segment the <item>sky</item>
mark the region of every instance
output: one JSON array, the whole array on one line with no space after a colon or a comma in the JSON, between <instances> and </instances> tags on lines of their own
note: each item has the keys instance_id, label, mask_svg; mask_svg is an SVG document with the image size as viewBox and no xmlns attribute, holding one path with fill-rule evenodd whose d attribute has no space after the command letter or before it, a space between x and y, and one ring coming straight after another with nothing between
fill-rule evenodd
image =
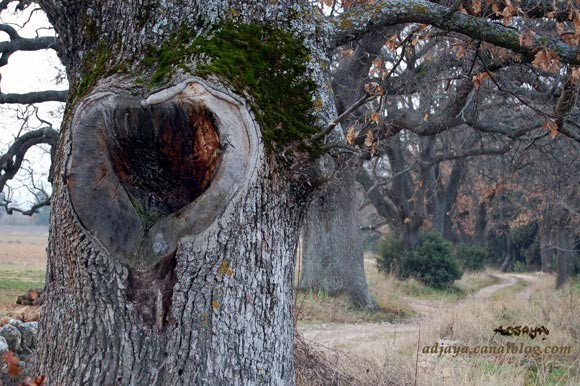
<instances>
[{"instance_id":1,"label":"sky","mask_svg":"<svg viewBox=\"0 0 580 386\"><path fill-rule=\"evenodd\" d=\"M64 75L64 70L54 50L43 50L30 52L16 52L10 56L8 64L0 68L1 79L0 88L2 93L22 93L45 90L63 90L69 88L66 79L57 84L57 77ZM20 131L34 130L47 125L36 119L33 109L22 105L0 105L0 154L3 154ZM15 13L11 12L15 7L17 3L12 3L8 10L0 13L0 23L12 25L22 37L31 38L38 36L53 36L54 32L44 13L33 4L24 11ZM27 153L27 162L23 165L28 169L32 169L35 184L41 185L50 193L50 187L47 178L50 161L47 147L37 146ZM9 184L13 191L13 199L16 205L25 209L34 198L25 186L30 184L30 174L22 170ZM51 123L54 129L59 129L62 117L63 103L51 102L37 104L39 118ZM8 41L10 37L5 33L0 31L0 41ZM17 117L30 116L28 124L23 127L23 122Z\"/></svg>"}]
</instances>

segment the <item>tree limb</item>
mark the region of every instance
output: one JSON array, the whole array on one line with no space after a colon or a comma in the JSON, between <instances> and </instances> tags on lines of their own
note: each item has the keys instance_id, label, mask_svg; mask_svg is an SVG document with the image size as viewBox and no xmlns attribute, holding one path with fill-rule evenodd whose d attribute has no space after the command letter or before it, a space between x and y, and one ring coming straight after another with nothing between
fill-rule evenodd
<instances>
[{"instance_id":1,"label":"tree limb","mask_svg":"<svg viewBox=\"0 0 580 386\"><path fill-rule=\"evenodd\" d=\"M26 133L21 136L16 138L6 153L0 156L0 191L3 190L8 180L12 179L17 173L21 166L27 151L33 146L39 144L47 144L54 148L57 146L59 134L56 130L46 127L48 128L42 128Z\"/></svg>"},{"instance_id":2,"label":"tree limb","mask_svg":"<svg viewBox=\"0 0 580 386\"><path fill-rule=\"evenodd\" d=\"M5 25L3 31L10 35L11 40L9 41L0 42L0 52L2 55L0 58L0 66L5 66L8 62L8 57L13 53L17 51L33 51L45 49L53 49L58 50L58 39L55 37L49 36L33 38L21 38L15 31L9 32L11 27L7 29ZM16 38L11 37L15 34Z\"/></svg>"},{"instance_id":3,"label":"tree limb","mask_svg":"<svg viewBox=\"0 0 580 386\"><path fill-rule=\"evenodd\" d=\"M515 30L493 22L473 16L459 13L449 14L449 8L424 0L382 0L375 3L357 7L329 20L333 26L333 36L331 36L332 48L342 45L353 40L357 40L374 29L401 23L420 23L429 24L445 30L459 33L509 49L522 55L526 61L532 61L537 50L546 47L552 49L559 57L561 62L572 64L580 64L580 48L576 47L542 36L535 36L533 44L529 47L520 44L520 33Z\"/></svg>"},{"instance_id":4,"label":"tree limb","mask_svg":"<svg viewBox=\"0 0 580 386\"><path fill-rule=\"evenodd\" d=\"M68 90L47 90L47 91L24 93L26 94L4 94L0 93L0 104L16 103L21 104L31 104L45 102L49 101L66 102L68 93Z\"/></svg>"}]
</instances>

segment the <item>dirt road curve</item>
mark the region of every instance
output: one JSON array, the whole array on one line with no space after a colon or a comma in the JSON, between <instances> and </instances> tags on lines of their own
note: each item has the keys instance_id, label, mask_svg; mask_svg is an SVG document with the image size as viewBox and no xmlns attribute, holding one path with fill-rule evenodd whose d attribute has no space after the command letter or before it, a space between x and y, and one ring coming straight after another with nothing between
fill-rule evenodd
<instances>
[{"instance_id":1,"label":"dirt road curve","mask_svg":"<svg viewBox=\"0 0 580 386\"><path fill-rule=\"evenodd\" d=\"M356 346L356 351L380 351L382 347L395 344L399 336L417 333L421 326L429 323L434 318L436 314L440 314L451 308L453 304L437 301L414 299L409 299L408 305L420 315L418 317L402 323L364 323L352 324L330 323L317 323L299 324L298 331L305 339L321 345L347 351ZM537 276L530 274L506 274L498 273L492 275L499 279L498 283L486 287L460 302L487 301L499 290L516 284L519 279L525 281L526 287L516 295L529 298L534 292L539 280Z\"/></svg>"}]
</instances>

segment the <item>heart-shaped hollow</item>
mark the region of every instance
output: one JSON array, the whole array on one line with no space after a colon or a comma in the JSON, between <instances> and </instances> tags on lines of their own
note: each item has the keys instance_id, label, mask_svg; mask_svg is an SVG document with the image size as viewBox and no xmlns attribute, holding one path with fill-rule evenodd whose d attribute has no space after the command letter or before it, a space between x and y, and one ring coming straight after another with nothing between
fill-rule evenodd
<instances>
[{"instance_id":1,"label":"heart-shaped hollow","mask_svg":"<svg viewBox=\"0 0 580 386\"><path fill-rule=\"evenodd\" d=\"M65 145L65 165L62 180L69 194L75 217L88 236L97 239L109 254L123 264L140 272L146 272L174 253L183 237L211 232L220 218L232 216L254 178L263 153L258 127L242 99L201 79L193 78L153 94L145 100L106 92L97 92L79 102L70 124L70 136Z\"/></svg>"},{"instance_id":2,"label":"heart-shaped hollow","mask_svg":"<svg viewBox=\"0 0 580 386\"><path fill-rule=\"evenodd\" d=\"M180 104L173 102L144 108L130 104L121 106L112 111L111 121L105 132L105 140L111 166L119 181L129 196L134 207L140 217L145 231L160 218L176 211L192 202L207 189L221 159L219 136L213 113L201 105L189 104Z\"/></svg>"}]
</instances>

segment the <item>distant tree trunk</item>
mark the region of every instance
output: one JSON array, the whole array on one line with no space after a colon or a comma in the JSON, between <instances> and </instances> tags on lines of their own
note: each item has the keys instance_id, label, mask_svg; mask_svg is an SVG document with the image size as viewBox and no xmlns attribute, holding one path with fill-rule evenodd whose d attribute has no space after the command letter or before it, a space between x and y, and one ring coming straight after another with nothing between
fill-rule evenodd
<instances>
[{"instance_id":1,"label":"distant tree trunk","mask_svg":"<svg viewBox=\"0 0 580 386\"><path fill-rule=\"evenodd\" d=\"M503 227L506 247L504 260L500 268L500 272L511 272L513 269L515 261L515 252L512 237L508 226Z\"/></svg>"},{"instance_id":2,"label":"distant tree trunk","mask_svg":"<svg viewBox=\"0 0 580 386\"><path fill-rule=\"evenodd\" d=\"M305 206L312 188L327 181L329 167L318 168L320 161L284 164L266 146L286 132L280 120L286 106L275 106L276 118L264 117L258 122L257 114L270 106L262 102L250 111L250 103L259 103L240 96L253 91L250 84L243 84L235 91L227 87L244 79L224 79L234 73L244 60L219 73L216 56L194 54L194 39L218 37L206 49L221 45L232 51L242 35L253 40L252 48L268 54L248 56L258 66L268 66L267 76L275 83L300 67L306 69L284 84L284 92L307 76L319 89L298 94L306 99L301 108L294 106L291 115L310 110L314 96L321 98L315 117L320 125L336 117L326 75L321 69L327 59L306 34L315 29L309 24L310 6L306 1L280 2L243 1L236 5L225 1L77 1L46 0L41 2L61 39L63 61L72 86L55 167L48 254L46 297L41 318L38 348L31 360L31 372L47 375L50 385L294 385L293 348L293 263ZM300 160L309 160L296 138L283 142L285 154ZM240 23L233 28L219 17L238 14ZM294 56L294 63L279 70L273 67ZM253 21L276 19L278 24L265 27ZM199 67L208 56L214 59L203 74ZM248 51L245 40L237 57ZM313 132L304 131L302 138L309 138ZM300 23L291 22L299 13ZM299 121L302 115L290 116Z\"/></svg>"},{"instance_id":3,"label":"distant tree trunk","mask_svg":"<svg viewBox=\"0 0 580 386\"><path fill-rule=\"evenodd\" d=\"M557 221L556 227L557 243L557 247L556 262L557 266L556 273L556 288L561 288L566 283L573 272L574 266L573 253L574 255L574 243L573 236L569 229L570 224L566 216L560 216Z\"/></svg>"},{"instance_id":4,"label":"distant tree trunk","mask_svg":"<svg viewBox=\"0 0 580 386\"><path fill-rule=\"evenodd\" d=\"M363 247L359 215L356 200L354 170L347 168L338 174L337 179L330 182L326 188L310 205L306 215L302 233L302 241L303 245L300 283L299 288L303 290L311 289L323 291L331 295L343 293L348 295L354 306L362 308L375 309L376 306L368 289L364 270Z\"/></svg>"},{"instance_id":5,"label":"distant tree trunk","mask_svg":"<svg viewBox=\"0 0 580 386\"><path fill-rule=\"evenodd\" d=\"M477 209L475 223L475 234L474 239L476 244L484 246L486 242L485 232L487 225L487 202L483 201L477 205Z\"/></svg>"},{"instance_id":6,"label":"distant tree trunk","mask_svg":"<svg viewBox=\"0 0 580 386\"><path fill-rule=\"evenodd\" d=\"M309 207L302 230L302 261L299 288L321 290L332 295L346 292L355 307L373 309L377 308L369 292L364 270L363 243L356 197L354 175L357 171L349 166L343 166L344 169L330 185L319 194ZM384 44L385 39L380 32L372 32L353 45L353 55L344 57L333 76L333 87L338 114L341 114L365 94L361 81L367 78L371 66ZM362 116L359 109L344 124L348 126Z\"/></svg>"},{"instance_id":7,"label":"distant tree trunk","mask_svg":"<svg viewBox=\"0 0 580 386\"><path fill-rule=\"evenodd\" d=\"M450 175L446 186L442 186L443 192L435 201L433 221L434 229L438 231L444 238L453 242L458 242L460 237L453 231L452 212L456 204L458 192L463 173L467 163L465 159L454 160ZM440 180L440 177L435 180Z\"/></svg>"},{"instance_id":8,"label":"distant tree trunk","mask_svg":"<svg viewBox=\"0 0 580 386\"><path fill-rule=\"evenodd\" d=\"M552 272L554 268L554 260L555 252L554 247L552 241L552 230L551 225L547 219L541 219L538 232L539 234L539 238L541 261L541 271L547 273Z\"/></svg>"}]
</instances>

